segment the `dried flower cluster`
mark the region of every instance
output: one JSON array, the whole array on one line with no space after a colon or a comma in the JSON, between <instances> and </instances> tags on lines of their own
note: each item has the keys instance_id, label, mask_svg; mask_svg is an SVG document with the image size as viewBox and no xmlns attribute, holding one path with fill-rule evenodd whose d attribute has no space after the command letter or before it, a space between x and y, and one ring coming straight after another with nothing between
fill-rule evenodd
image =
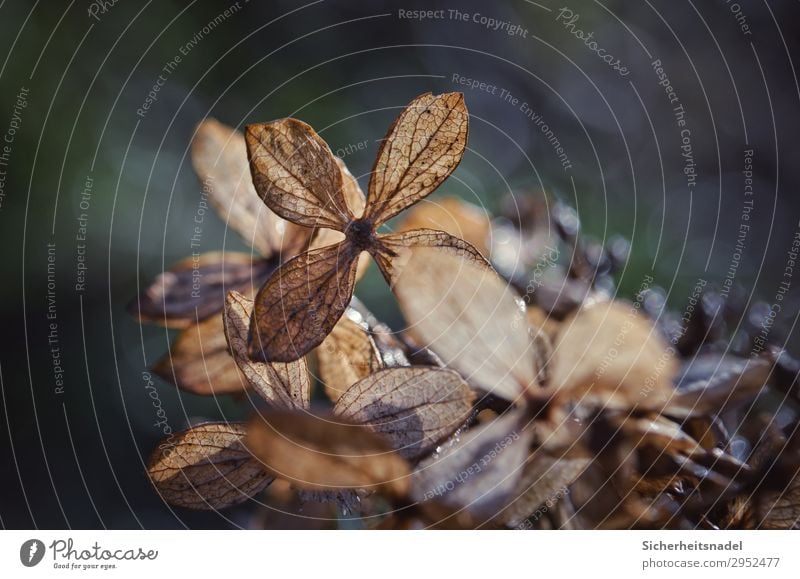
<instances>
[{"instance_id":1,"label":"dried flower cluster","mask_svg":"<svg viewBox=\"0 0 800 579\"><path fill-rule=\"evenodd\" d=\"M413 100L397 118L380 147L366 194L313 128L293 118L248 127L245 136L212 120L200 124L193 148L194 165L222 216L262 257L228 253L203 255L202 292L192 294L191 266L184 262L159 277L131 306L140 319L183 329L168 357L156 364L160 376L196 394L253 393L253 414L246 423L203 423L171 437L153 454L148 473L157 491L170 504L195 509L220 509L244 502L285 505L266 512L264 526L287 524L278 513L292 503L333 505L316 519L357 518L370 528L797 528L800 510L797 367L786 354L770 348L752 356L734 354L705 339L714 323L702 310L683 325L658 302L659 288L648 283L632 302L612 299L614 269L625 261L627 245L618 238L605 247L580 240L576 215L562 204L547 208L535 201L508 218L494 218L462 201L447 199L409 209L395 234L378 232L381 226L434 191L457 167L466 148L469 118L461 94L425 95ZM397 334L373 317L352 294L370 254L398 300L408 327Z\"/></svg>"}]
</instances>

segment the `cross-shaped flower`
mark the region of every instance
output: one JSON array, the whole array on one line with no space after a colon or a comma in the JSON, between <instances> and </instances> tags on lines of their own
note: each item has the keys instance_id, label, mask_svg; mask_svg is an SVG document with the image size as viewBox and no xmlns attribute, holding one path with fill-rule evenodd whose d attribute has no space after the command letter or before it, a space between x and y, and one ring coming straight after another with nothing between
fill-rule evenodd
<instances>
[{"instance_id":1,"label":"cross-shaped flower","mask_svg":"<svg viewBox=\"0 0 800 579\"><path fill-rule=\"evenodd\" d=\"M344 181L330 148L309 125L292 118L247 126L246 139L254 187L269 208L284 219L305 227L331 229L344 233L345 239L341 242L305 252L281 266L257 293L250 332L249 355L255 359L274 362L289 362L297 359L322 342L345 311L354 291L358 258L365 250L374 258L387 281L392 284L402 266L403 256L414 246L436 247L462 255L470 260L484 260L469 243L440 231L420 229L397 234L379 234L378 229L391 218L431 193L449 176L459 163L466 147L469 117L461 93L449 93L437 96L428 93L415 98L397 118L380 146L370 180L365 208L357 208L348 203L347 187L358 186Z\"/></svg>"}]
</instances>

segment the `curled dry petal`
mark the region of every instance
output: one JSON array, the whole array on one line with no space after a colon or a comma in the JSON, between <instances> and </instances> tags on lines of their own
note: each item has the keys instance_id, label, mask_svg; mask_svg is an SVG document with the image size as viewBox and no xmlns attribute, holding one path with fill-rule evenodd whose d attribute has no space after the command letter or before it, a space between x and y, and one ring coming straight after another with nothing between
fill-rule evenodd
<instances>
[{"instance_id":1,"label":"curled dry petal","mask_svg":"<svg viewBox=\"0 0 800 579\"><path fill-rule=\"evenodd\" d=\"M650 447L671 455L680 453L691 457L695 457L704 454L705 450L688 434L681 429L680 425L662 416L654 415L636 418L632 417L621 417L612 419L612 423L616 424L622 433L626 435L635 447Z\"/></svg>"},{"instance_id":2,"label":"curled dry petal","mask_svg":"<svg viewBox=\"0 0 800 579\"><path fill-rule=\"evenodd\" d=\"M288 409L299 408L308 408L310 404L310 380L305 358L289 363L269 363L254 361L248 356L247 349L250 322L253 308L253 302L237 292L230 292L226 299L224 318L224 333L235 361L251 386L268 402L276 407Z\"/></svg>"},{"instance_id":3,"label":"curled dry petal","mask_svg":"<svg viewBox=\"0 0 800 579\"><path fill-rule=\"evenodd\" d=\"M346 309L354 290L359 252L348 241L303 253L280 267L260 290L256 297L250 331L249 354L255 359L277 362L287 362L296 360L321 343L333 328Z\"/></svg>"},{"instance_id":4,"label":"curled dry petal","mask_svg":"<svg viewBox=\"0 0 800 579\"><path fill-rule=\"evenodd\" d=\"M375 260L388 283L393 287L395 282L399 279L406 264L411 258L414 251L420 248L435 248L441 252L463 260L478 267L491 270L489 263L474 247L467 242L446 232L428 229L417 229L394 234L380 235L378 249L374 253Z\"/></svg>"},{"instance_id":5,"label":"curled dry petal","mask_svg":"<svg viewBox=\"0 0 800 579\"><path fill-rule=\"evenodd\" d=\"M230 354L228 344L225 338L222 314L217 314L182 331L172 346L170 353L157 362L153 369L159 376L183 390L199 395L217 395L241 392L246 388L247 383Z\"/></svg>"},{"instance_id":6,"label":"curled dry petal","mask_svg":"<svg viewBox=\"0 0 800 579\"><path fill-rule=\"evenodd\" d=\"M613 302L600 302L580 309L563 323L554 345L553 363L549 370L550 389L563 396L589 406L612 409L662 409L674 394L673 379L677 370L674 354L651 322L638 313L635 307Z\"/></svg>"},{"instance_id":7,"label":"curled dry petal","mask_svg":"<svg viewBox=\"0 0 800 579\"><path fill-rule=\"evenodd\" d=\"M249 254L234 252L210 252L181 260L166 271L158 275L151 285L127 305L129 312L143 322L157 323L172 328L185 328L222 310L225 293L229 290L242 291L254 284L261 284L271 270L267 262L254 262Z\"/></svg>"},{"instance_id":8,"label":"curled dry petal","mask_svg":"<svg viewBox=\"0 0 800 579\"><path fill-rule=\"evenodd\" d=\"M151 457L148 467L148 474L153 484L164 499L171 504L192 509L218 509L241 503L264 489L272 480L261 467L259 461L243 446L244 424L209 423L194 427L165 439Z\"/></svg>"},{"instance_id":9,"label":"curled dry petal","mask_svg":"<svg viewBox=\"0 0 800 579\"><path fill-rule=\"evenodd\" d=\"M536 386L537 371L533 344L525 316L512 290L495 272L478 261L464 259L452 253L432 248L418 247L411 252L393 286L410 331L471 383L488 392L513 402L528 389Z\"/></svg>"},{"instance_id":10,"label":"curled dry petal","mask_svg":"<svg viewBox=\"0 0 800 579\"><path fill-rule=\"evenodd\" d=\"M285 219L307 227L323 227L342 231L353 217L345 197L343 176L335 158L324 140L307 124L296 119L289 118L262 124L249 125L246 130L247 149L254 186L259 195L270 209Z\"/></svg>"},{"instance_id":11,"label":"curled dry petal","mask_svg":"<svg viewBox=\"0 0 800 579\"><path fill-rule=\"evenodd\" d=\"M315 416L307 413L271 412L251 418L247 428L247 445L262 462L263 467L276 476L288 480L296 487L308 490L328 490L363 488L377 491L391 497L406 496L409 482L409 468L400 456L392 451L387 442L363 426L351 424L335 417Z\"/></svg>"},{"instance_id":12,"label":"curled dry petal","mask_svg":"<svg viewBox=\"0 0 800 579\"><path fill-rule=\"evenodd\" d=\"M556 502L569 494L569 487L581 474L592 461L587 458L562 458L550 456L541 449L537 449L529 457L511 501L498 515L497 520L510 527L517 527L541 507L545 507L549 511Z\"/></svg>"},{"instance_id":13,"label":"curled dry petal","mask_svg":"<svg viewBox=\"0 0 800 579\"><path fill-rule=\"evenodd\" d=\"M492 517L514 497L528 455L534 430L528 427L524 412L516 410L470 430L461 439L421 462L414 471L412 481L413 497L419 501L436 500L455 508L465 508L474 513Z\"/></svg>"},{"instance_id":14,"label":"curled dry petal","mask_svg":"<svg viewBox=\"0 0 800 579\"><path fill-rule=\"evenodd\" d=\"M436 96L429 93L419 96L408 105L396 120L380 146L369 184L365 216L374 223L381 224L433 191L448 177L461 161L467 142L469 116L461 93L448 93Z\"/></svg>"},{"instance_id":15,"label":"curled dry petal","mask_svg":"<svg viewBox=\"0 0 800 579\"><path fill-rule=\"evenodd\" d=\"M358 381L383 368L383 364L378 347L367 329L344 314L329 335L316 350L319 362L320 377L325 386L325 390L331 400L335 403L342 394Z\"/></svg>"},{"instance_id":16,"label":"curled dry petal","mask_svg":"<svg viewBox=\"0 0 800 579\"><path fill-rule=\"evenodd\" d=\"M281 218L265 206L254 188L247 159L247 151L244 134L213 119L205 119L198 127L192 143L191 155L194 168L202 183L204 192L225 223L238 233L244 241L265 257L280 255L283 259L290 259L305 246L313 230L297 226Z\"/></svg>"},{"instance_id":17,"label":"curled dry petal","mask_svg":"<svg viewBox=\"0 0 800 579\"><path fill-rule=\"evenodd\" d=\"M405 213L402 222L398 227L398 231L408 231L418 229L423 229L443 231L464 240L475 248L487 259L490 255L489 244L491 237L491 222L486 211L481 208L456 197L444 197L433 200L427 200L420 203Z\"/></svg>"},{"instance_id":18,"label":"curled dry petal","mask_svg":"<svg viewBox=\"0 0 800 579\"><path fill-rule=\"evenodd\" d=\"M684 373L681 386L671 400L667 413L680 417L717 413L726 408L731 408L751 402L757 397L769 380L773 371L773 362L767 357L737 358L732 356L718 357L710 355L693 359Z\"/></svg>"},{"instance_id":19,"label":"curled dry petal","mask_svg":"<svg viewBox=\"0 0 800 579\"><path fill-rule=\"evenodd\" d=\"M467 385L457 373L446 369L422 367L386 368L371 375L352 386L339 399L333 411L336 415L360 424L365 424L386 437L401 456L411 459L424 455L463 424L471 411L472 393Z\"/></svg>"}]
</instances>

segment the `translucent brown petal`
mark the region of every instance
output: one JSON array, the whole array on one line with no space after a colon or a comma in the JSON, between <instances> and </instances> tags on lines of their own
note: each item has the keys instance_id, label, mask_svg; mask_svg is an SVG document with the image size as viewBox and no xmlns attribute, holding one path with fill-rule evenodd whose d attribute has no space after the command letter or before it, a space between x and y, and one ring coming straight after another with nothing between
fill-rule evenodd
<instances>
[{"instance_id":1,"label":"translucent brown petal","mask_svg":"<svg viewBox=\"0 0 800 579\"><path fill-rule=\"evenodd\" d=\"M247 383L230 354L223 328L222 314L217 314L182 331L174 343L169 354L160 359L153 369L159 376L183 390L199 395L217 395L241 392L246 388Z\"/></svg>"},{"instance_id":2,"label":"translucent brown petal","mask_svg":"<svg viewBox=\"0 0 800 579\"><path fill-rule=\"evenodd\" d=\"M343 186L343 191L347 205L350 211L354 216L359 217L362 215L365 205L365 196L354 176L349 171L341 158L335 157L337 164L342 174ZM310 248L318 248L322 247L343 241L346 235L341 231L324 228L317 228L314 233ZM368 264L368 255L361 256L365 258Z\"/></svg>"},{"instance_id":3,"label":"translucent brown petal","mask_svg":"<svg viewBox=\"0 0 800 579\"><path fill-rule=\"evenodd\" d=\"M248 162L244 134L213 119L205 119L198 127L192 143L191 155L194 168L202 183L203 191L224 222L241 236L244 241L265 257L281 255L284 260L293 257L308 241L313 230L298 226L281 218L263 204L253 185Z\"/></svg>"},{"instance_id":4,"label":"translucent brown petal","mask_svg":"<svg viewBox=\"0 0 800 579\"><path fill-rule=\"evenodd\" d=\"M436 500L455 508L465 508L474 513L490 517L495 515L513 496L523 472L533 434L532 429L527 427L523 412L518 410L469 430L459 442L453 443L419 464L413 473L412 486L414 499L423 501Z\"/></svg>"},{"instance_id":5,"label":"translucent brown petal","mask_svg":"<svg viewBox=\"0 0 800 579\"><path fill-rule=\"evenodd\" d=\"M694 358L688 363L680 387L670 401L669 407L666 411L671 415L681 417L716 413L726 409L732 409L742 405L751 403L765 387L773 372L773 363L768 356L760 356L749 358L740 358L729 356L706 355Z\"/></svg>"},{"instance_id":6,"label":"translucent brown petal","mask_svg":"<svg viewBox=\"0 0 800 579\"><path fill-rule=\"evenodd\" d=\"M533 344L524 312L511 289L493 270L476 261L467 260L451 253L432 248L420 247L412 251L394 280L393 289L398 298L411 333L440 356L444 362L456 370L471 384L513 402L529 388L536 386L537 371Z\"/></svg>"},{"instance_id":7,"label":"translucent brown petal","mask_svg":"<svg viewBox=\"0 0 800 579\"><path fill-rule=\"evenodd\" d=\"M237 292L230 292L226 299L224 318L224 331L222 335L227 339L233 358L249 384L254 389L268 402L276 407L285 409L308 408L310 404L310 379L305 358L289 363L268 363L255 361L250 358L247 351L249 328L253 307L253 302Z\"/></svg>"},{"instance_id":8,"label":"translucent brown petal","mask_svg":"<svg viewBox=\"0 0 800 579\"><path fill-rule=\"evenodd\" d=\"M249 352L251 357L262 361L285 362L294 361L320 344L333 328L345 310L352 296L356 279L356 266L359 253L350 243L345 242L305 252L283 265L276 271L257 294L250 331Z\"/></svg>"},{"instance_id":9,"label":"translucent brown petal","mask_svg":"<svg viewBox=\"0 0 800 579\"><path fill-rule=\"evenodd\" d=\"M340 157L336 156L335 159L342 176L342 191L350 214L357 218L362 217L366 202L365 196L357 180L348 169L345 163Z\"/></svg>"},{"instance_id":10,"label":"translucent brown petal","mask_svg":"<svg viewBox=\"0 0 800 579\"><path fill-rule=\"evenodd\" d=\"M467 385L456 372L440 368L408 367L381 370L356 383L341 396L335 406L334 413L356 423L366 424L387 438L400 455L408 459L414 459L424 455L463 424L472 409L472 393Z\"/></svg>"},{"instance_id":11,"label":"translucent brown petal","mask_svg":"<svg viewBox=\"0 0 800 579\"><path fill-rule=\"evenodd\" d=\"M158 275L151 285L128 304L128 311L142 322L156 323L172 328L185 328L222 310L225 293L229 290L241 290L262 283L270 271L266 262L254 262L249 254L234 252L210 252L181 260L166 271Z\"/></svg>"},{"instance_id":12,"label":"translucent brown petal","mask_svg":"<svg viewBox=\"0 0 800 579\"><path fill-rule=\"evenodd\" d=\"M459 93L449 93L436 96L428 93L415 98L397 118L380 146L369 184L365 216L374 223L381 224L436 189L452 172L460 162L466 147L469 117L464 102L463 95Z\"/></svg>"},{"instance_id":13,"label":"translucent brown petal","mask_svg":"<svg viewBox=\"0 0 800 579\"><path fill-rule=\"evenodd\" d=\"M326 393L333 402L337 401L343 393L360 380L382 368L383 363L376 344L367 329L344 314L339 320L331 332L316 350L319 363L320 377L325 386Z\"/></svg>"},{"instance_id":14,"label":"translucent brown petal","mask_svg":"<svg viewBox=\"0 0 800 579\"><path fill-rule=\"evenodd\" d=\"M373 252L375 260L388 283L392 286L400 276L405 265L411 258L414 250L421 248L435 248L439 251L463 260L478 267L491 270L489 263L474 247L467 242L446 232L428 229L416 229L400 233L380 235L378 248Z\"/></svg>"},{"instance_id":15,"label":"translucent brown petal","mask_svg":"<svg viewBox=\"0 0 800 579\"><path fill-rule=\"evenodd\" d=\"M254 417L248 424L247 445L262 462L263 467L276 476L288 480L296 487L311 490L362 488L378 491L393 497L404 496L408 490L409 474L407 465L401 457L392 451L388 443L366 427L355 425L332 416L317 416L305 413L273 412Z\"/></svg>"},{"instance_id":16,"label":"translucent brown petal","mask_svg":"<svg viewBox=\"0 0 800 579\"><path fill-rule=\"evenodd\" d=\"M307 227L323 227L342 231L353 217L345 197L342 172L328 146L309 125L296 119L289 118L262 124L249 125L246 130L246 142L253 183L257 192L270 209L285 219Z\"/></svg>"},{"instance_id":17,"label":"translucent brown petal","mask_svg":"<svg viewBox=\"0 0 800 579\"><path fill-rule=\"evenodd\" d=\"M677 369L674 353L651 322L638 313L632 305L615 302L601 302L582 308L564 322L554 344L553 362L549 371L550 388L562 395L585 405L611 409L662 409L675 393L673 382Z\"/></svg>"},{"instance_id":18,"label":"translucent brown petal","mask_svg":"<svg viewBox=\"0 0 800 579\"><path fill-rule=\"evenodd\" d=\"M261 467L259 463L243 445L245 429L243 424L209 423L194 427L165 439L151 457L148 466L148 475L160 495L170 504L193 509L211 510L224 508L243 502L265 488L272 480Z\"/></svg>"}]
</instances>

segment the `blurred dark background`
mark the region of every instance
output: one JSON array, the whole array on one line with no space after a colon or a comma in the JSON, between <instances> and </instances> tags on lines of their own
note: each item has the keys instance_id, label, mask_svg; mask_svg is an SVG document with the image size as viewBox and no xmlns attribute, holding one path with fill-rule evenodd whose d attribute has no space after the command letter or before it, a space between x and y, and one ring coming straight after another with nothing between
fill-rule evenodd
<instances>
[{"instance_id":1,"label":"blurred dark background","mask_svg":"<svg viewBox=\"0 0 800 579\"><path fill-rule=\"evenodd\" d=\"M469 149L459 169L435 195L455 194L496 212L504 198L540 190L577 208L585 234L602 241L617 233L632 240L632 253L618 285L627 296L650 274L665 289L668 302L680 310L698 279L720 286L734 265L733 288L745 301L774 303L800 217L797 168L800 91L797 76L800 6L797 2L605 1L403 2L210 2L29 2L10 0L0 4L0 167L2 348L0 352L0 525L7 528L199 528L249 525L247 506L216 514L171 510L150 490L143 462L162 434L144 372L166 350L173 334L157 327L139 327L125 312L126 301L165 266L190 253L189 240L200 189L186 153L196 123L209 115L235 126L292 115L311 123L335 150L364 142L366 147L344 157L365 188L377 143L400 108L420 92L464 91L471 116ZM243 417L245 408L228 399L205 399L182 393L155 378L161 407L174 431L197 419ZM356 291L377 314L396 326L400 321L389 293L373 269ZM800 280L791 280L771 337L796 351L792 329L797 315ZM244 247L214 215L205 218L202 250ZM681 130L688 128L695 178L689 186ZM678 100L671 104L652 62L659 59ZM753 196L745 196L745 150L752 150ZM443 17L421 21L400 16L418 10L444 10ZM498 87L494 93L454 82L454 75ZM151 108L137 114L160 75L164 75ZM602 60L595 48L619 60L627 75ZM53 347L59 348L62 386L53 371ZM85 288L76 291L79 263L85 264ZM674 106L684 106L686 126L678 127ZM563 149L570 167L555 153L554 137ZM591 39L578 40L574 31L594 32ZM167 74L163 70L177 55L182 59ZM75 240L85 227L86 241Z\"/></svg>"}]
</instances>

